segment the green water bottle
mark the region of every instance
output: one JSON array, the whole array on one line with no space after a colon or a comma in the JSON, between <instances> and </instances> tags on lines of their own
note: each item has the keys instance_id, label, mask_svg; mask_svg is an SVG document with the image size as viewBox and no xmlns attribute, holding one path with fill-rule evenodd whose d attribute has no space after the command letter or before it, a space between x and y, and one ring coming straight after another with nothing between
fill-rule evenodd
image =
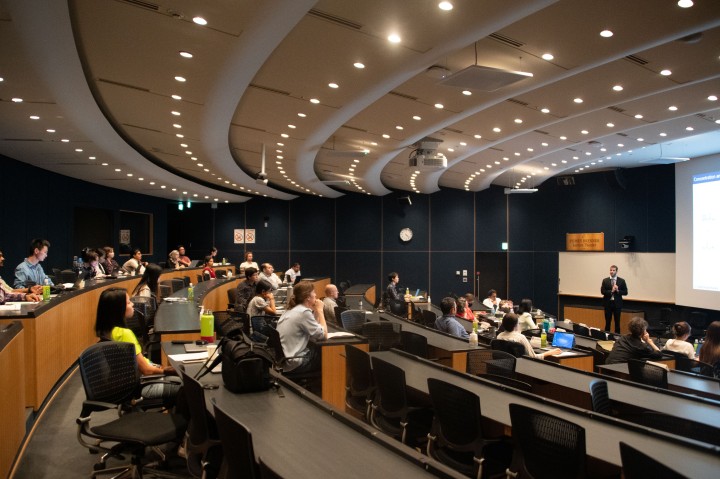
<instances>
[{"instance_id":1,"label":"green water bottle","mask_svg":"<svg viewBox=\"0 0 720 479\"><path fill-rule=\"evenodd\" d=\"M213 343L215 338L214 327L214 316L211 310L204 310L201 315L200 322L200 332L201 340L207 341L209 343Z\"/></svg>"},{"instance_id":2,"label":"green water bottle","mask_svg":"<svg viewBox=\"0 0 720 479\"><path fill-rule=\"evenodd\" d=\"M187 297L188 301L194 301L194 287L192 283L190 283L188 287L187 293Z\"/></svg>"},{"instance_id":3,"label":"green water bottle","mask_svg":"<svg viewBox=\"0 0 720 479\"><path fill-rule=\"evenodd\" d=\"M547 347L547 334L545 330L543 329L541 332L541 348Z\"/></svg>"},{"instance_id":4,"label":"green water bottle","mask_svg":"<svg viewBox=\"0 0 720 479\"><path fill-rule=\"evenodd\" d=\"M44 278L44 283L42 287L42 295L43 301L49 301L50 297L51 291L48 278Z\"/></svg>"}]
</instances>

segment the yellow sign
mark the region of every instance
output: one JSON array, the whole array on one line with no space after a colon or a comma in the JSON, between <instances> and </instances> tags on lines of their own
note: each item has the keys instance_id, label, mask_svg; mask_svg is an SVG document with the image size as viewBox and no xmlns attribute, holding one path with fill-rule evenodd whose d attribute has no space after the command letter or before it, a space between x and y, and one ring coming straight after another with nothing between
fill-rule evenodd
<instances>
[{"instance_id":1,"label":"yellow sign","mask_svg":"<svg viewBox=\"0 0 720 479\"><path fill-rule=\"evenodd\" d=\"M566 251L604 251L604 233L566 233Z\"/></svg>"}]
</instances>

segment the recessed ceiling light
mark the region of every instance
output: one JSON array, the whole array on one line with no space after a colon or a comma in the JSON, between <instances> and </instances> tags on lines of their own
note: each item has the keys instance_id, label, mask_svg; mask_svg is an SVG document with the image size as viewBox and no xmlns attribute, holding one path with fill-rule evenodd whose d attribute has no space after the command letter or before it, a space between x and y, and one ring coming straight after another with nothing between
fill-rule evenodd
<instances>
[{"instance_id":1,"label":"recessed ceiling light","mask_svg":"<svg viewBox=\"0 0 720 479\"><path fill-rule=\"evenodd\" d=\"M471 96L472 94L472 92L468 90L464 90L463 89L462 94L466 96Z\"/></svg>"},{"instance_id":2,"label":"recessed ceiling light","mask_svg":"<svg viewBox=\"0 0 720 479\"><path fill-rule=\"evenodd\" d=\"M664 76L668 76L672 74L671 70L667 69L663 69L665 70L660 71L660 74Z\"/></svg>"},{"instance_id":3,"label":"recessed ceiling light","mask_svg":"<svg viewBox=\"0 0 720 479\"><path fill-rule=\"evenodd\" d=\"M285 133L282 133L280 136L284 138L289 138L289 135Z\"/></svg>"},{"instance_id":4,"label":"recessed ceiling light","mask_svg":"<svg viewBox=\"0 0 720 479\"><path fill-rule=\"evenodd\" d=\"M517 118L513 121L517 124L520 124L524 121L521 119Z\"/></svg>"},{"instance_id":5,"label":"recessed ceiling light","mask_svg":"<svg viewBox=\"0 0 720 479\"><path fill-rule=\"evenodd\" d=\"M67 143L71 140L67 139L61 139L61 142L63 142Z\"/></svg>"},{"instance_id":6,"label":"recessed ceiling light","mask_svg":"<svg viewBox=\"0 0 720 479\"><path fill-rule=\"evenodd\" d=\"M176 81L180 82L184 82L187 80L184 77L180 76L176 76L174 77Z\"/></svg>"},{"instance_id":7,"label":"recessed ceiling light","mask_svg":"<svg viewBox=\"0 0 720 479\"><path fill-rule=\"evenodd\" d=\"M452 152L454 152L454 149L450 147L449 148L448 146L447 151Z\"/></svg>"},{"instance_id":8,"label":"recessed ceiling light","mask_svg":"<svg viewBox=\"0 0 720 479\"><path fill-rule=\"evenodd\" d=\"M193 58L193 56L190 52L184 51L180 51L179 53L181 57L186 58Z\"/></svg>"},{"instance_id":9,"label":"recessed ceiling light","mask_svg":"<svg viewBox=\"0 0 720 479\"><path fill-rule=\"evenodd\" d=\"M567 138L566 136L560 136L559 138L564 141L568 139Z\"/></svg>"},{"instance_id":10,"label":"recessed ceiling light","mask_svg":"<svg viewBox=\"0 0 720 479\"><path fill-rule=\"evenodd\" d=\"M614 127L615 126L614 123L607 123L606 126L610 128Z\"/></svg>"},{"instance_id":11,"label":"recessed ceiling light","mask_svg":"<svg viewBox=\"0 0 720 479\"><path fill-rule=\"evenodd\" d=\"M89 156L89 159L92 160L96 160L96 157L94 156Z\"/></svg>"},{"instance_id":12,"label":"recessed ceiling light","mask_svg":"<svg viewBox=\"0 0 720 479\"><path fill-rule=\"evenodd\" d=\"M170 96L172 97L171 98L175 100L180 100L183 98L180 95L174 94Z\"/></svg>"},{"instance_id":13,"label":"recessed ceiling light","mask_svg":"<svg viewBox=\"0 0 720 479\"><path fill-rule=\"evenodd\" d=\"M642 119L643 117L643 115L641 114L638 114L634 115L634 118L638 119Z\"/></svg>"},{"instance_id":14,"label":"recessed ceiling light","mask_svg":"<svg viewBox=\"0 0 720 479\"><path fill-rule=\"evenodd\" d=\"M472 135L475 137L473 138L480 139L483 137L479 134L474 134L476 135Z\"/></svg>"},{"instance_id":15,"label":"recessed ceiling light","mask_svg":"<svg viewBox=\"0 0 720 479\"><path fill-rule=\"evenodd\" d=\"M638 143L639 142L643 142L644 140L644 138L640 137L641 138L637 138Z\"/></svg>"},{"instance_id":16,"label":"recessed ceiling light","mask_svg":"<svg viewBox=\"0 0 720 479\"><path fill-rule=\"evenodd\" d=\"M694 128L691 126L689 126L685 128L687 132L688 131L694 131Z\"/></svg>"},{"instance_id":17,"label":"recessed ceiling light","mask_svg":"<svg viewBox=\"0 0 720 479\"><path fill-rule=\"evenodd\" d=\"M541 146L546 147L550 146L549 145L548 143L544 142L543 143L542 141Z\"/></svg>"},{"instance_id":18,"label":"recessed ceiling light","mask_svg":"<svg viewBox=\"0 0 720 479\"><path fill-rule=\"evenodd\" d=\"M180 112L176 111L171 111L171 114L175 116L180 116L181 114Z\"/></svg>"},{"instance_id":19,"label":"recessed ceiling light","mask_svg":"<svg viewBox=\"0 0 720 479\"><path fill-rule=\"evenodd\" d=\"M198 167L202 167L205 166L201 163L198 163L197 165Z\"/></svg>"},{"instance_id":20,"label":"recessed ceiling light","mask_svg":"<svg viewBox=\"0 0 720 479\"><path fill-rule=\"evenodd\" d=\"M581 98L575 98L573 101L578 104L579 104L583 103L583 99Z\"/></svg>"},{"instance_id":21,"label":"recessed ceiling light","mask_svg":"<svg viewBox=\"0 0 720 479\"><path fill-rule=\"evenodd\" d=\"M676 111L678 110L677 106L670 106L669 105L668 110L672 111Z\"/></svg>"},{"instance_id":22,"label":"recessed ceiling light","mask_svg":"<svg viewBox=\"0 0 720 479\"><path fill-rule=\"evenodd\" d=\"M165 185L161 185L161 189L165 189L167 187Z\"/></svg>"},{"instance_id":23,"label":"recessed ceiling light","mask_svg":"<svg viewBox=\"0 0 720 479\"><path fill-rule=\"evenodd\" d=\"M179 129L182 128L182 125L178 124L173 124L172 126L175 128Z\"/></svg>"},{"instance_id":24,"label":"recessed ceiling light","mask_svg":"<svg viewBox=\"0 0 720 479\"><path fill-rule=\"evenodd\" d=\"M81 152L84 150L80 148L76 148L75 151L77 152Z\"/></svg>"},{"instance_id":25,"label":"recessed ceiling light","mask_svg":"<svg viewBox=\"0 0 720 479\"><path fill-rule=\"evenodd\" d=\"M119 168L116 168L115 171L116 172L120 172L123 171Z\"/></svg>"},{"instance_id":26,"label":"recessed ceiling light","mask_svg":"<svg viewBox=\"0 0 720 479\"><path fill-rule=\"evenodd\" d=\"M718 97L715 95L711 95L706 98L710 101L717 101Z\"/></svg>"},{"instance_id":27,"label":"recessed ceiling light","mask_svg":"<svg viewBox=\"0 0 720 479\"><path fill-rule=\"evenodd\" d=\"M330 83L327 85L331 88L335 89L339 88L339 85L336 83Z\"/></svg>"},{"instance_id":28,"label":"recessed ceiling light","mask_svg":"<svg viewBox=\"0 0 720 479\"><path fill-rule=\"evenodd\" d=\"M191 155L192 155L192 151L186 150L188 151L185 151L186 154Z\"/></svg>"},{"instance_id":29,"label":"recessed ceiling light","mask_svg":"<svg viewBox=\"0 0 720 479\"><path fill-rule=\"evenodd\" d=\"M54 129L47 129L46 132L50 133L54 133L57 131Z\"/></svg>"},{"instance_id":30,"label":"recessed ceiling light","mask_svg":"<svg viewBox=\"0 0 720 479\"><path fill-rule=\"evenodd\" d=\"M679 0L677 3L678 6L682 8L689 8L693 6L694 2L691 0Z\"/></svg>"},{"instance_id":31,"label":"recessed ceiling light","mask_svg":"<svg viewBox=\"0 0 720 479\"><path fill-rule=\"evenodd\" d=\"M319 104L320 102L320 100L315 98L311 98L309 101L314 104Z\"/></svg>"},{"instance_id":32,"label":"recessed ceiling light","mask_svg":"<svg viewBox=\"0 0 720 479\"><path fill-rule=\"evenodd\" d=\"M667 135L667 133L663 132L659 133L659 136L664 137L668 136Z\"/></svg>"},{"instance_id":33,"label":"recessed ceiling light","mask_svg":"<svg viewBox=\"0 0 720 479\"><path fill-rule=\"evenodd\" d=\"M589 134L589 131L585 130L583 130L582 129L581 134L585 135Z\"/></svg>"},{"instance_id":34,"label":"recessed ceiling light","mask_svg":"<svg viewBox=\"0 0 720 479\"><path fill-rule=\"evenodd\" d=\"M132 177L134 175L131 173L127 173L128 178L129 177Z\"/></svg>"},{"instance_id":35,"label":"recessed ceiling light","mask_svg":"<svg viewBox=\"0 0 720 479\"><path fill-rule=\"evenodd\" d=\"M440 103L437 103L433 106L435 106L435 108L439 109L443 109L444 107L444 105Z\"/></svg>"},{"instance_id":36,"label":"recessed ceiling light","mask_svg":"<svg viewBox=\"0 0 720 479\"><path fill-rule=\"evenodd\" d=\"M194 16L196 17L193 17L193 22L199 25L205 26L206 24L207 26L207 20L202 17L198 16Z\"/></svg>"},{"instance_id":37,"label":"recessed ceiling light","mask_svg":"<svg viewBox=\"0 0 720 479\"><path fill-rule=\"evenodd\" d=\"M625 146L624 145L623 143L618 143L617 146L621 148Z\"/></svg>"},{"instance_id":38,"label":"recessed ceiling light","mask_svg":"<svg viewBox=\"0 0 720 479\"><path fill-rule=\"evenodd\" d=\"M549 113L551 111L547 108L542 108L540 111L545 114Z\"/></svg>"},{"instance_id":39,"label":"recessed ceiling light","mask_svg":"<svg viewBox=\"0 0 720 479\"><path fill-rule=\"evenodd\" d=\"M438 5L438 6L441 10L448 11L452 10L453 9L453 5L451 2L447 1L441 1Z\"/></svg>"},{"instance_id":40,"label":"recessed ceiling light","mask_svg":"<svg viewBox=\"0 0 720 479\"><path fill-rule=\"evenodd\" d=\"M364 69L365 67L366 66L362 63L360 62L356 62L353 64L355 68L360 69Z\"/></svg>"},{"instance_id":41,"label":"recessed ceiling light","mask_svg":"<svg viewBox=\"0 0 720 479\"><path fill-rule=\"evenodd\" d=\"M277 145L280 146L284 146L284 143L278 142Z\"/></svg>"},{"instance_id":42,"label":"recessed ceiling light","mask_svg":"<svg viewBox=\"0 0 720 479\"><path fill-rule=\"evenodd\" d=\"M623 87L620 85L616 85L611 88L615 91L623 91Z\"/></svg>"},{"instance_id":43,"label":"recessed ceiling light","mask_svg":"<svg viewBox=\"0 0 720 479\"><path fill-rule=\"evenodd\" d=\"M388 139L391 137L387 134L383 134L382 137L386 139Z\"/></svg>"},{"instance_id":44,"label":"recessed ceiling light","mask_svg":"<svg viewBox=\"0 0 720 479\"><path fill-rule=\"evenodd\" d=\"M401 125L397 125L395 128L398 130L402 130L404 129Z\"/></svg>"},{"instance_id":45,"label":"recessed ceiling light","mask_svg":"<svg viewBox=\"0 0 720 479\"><path fill-rule=\"evenodd\" d=\"M605 37L603 38L608 38L613 36L613 32L609 30L604 30L600 32L600 36Z\"/></svg>"},{"instance_id":46,"label":"recessed ceiling light","mask_svg":"<svg viewBox=\"0 0 720 479\"><path fill-rule=\"evenodd\" d=\"M298 117L305 118L307 115L304 113L300 112L296 115L298 115Z\"/></svg>"},{"instance_id":47,"label":"recessed ceiling light","mask_svg":"<svg viewBox=\"0 0 720 479\"><path fill-rule=\"evenodd\" d=\"M389 42L394 43L399 43L401 42L401 38L398 34L394 33L391 33L387 38Z\"/></svg>"},{"instance_id":48,"label":"recessed ceiling light","mask_svg":"<svg viewBox=\"0 0 720 479\"><path fill-rule=\"evenodd\" d=\"M102 163L102 166L108 166L108 163Z\"/></svg>"},{"instance_id":49,"label":"recessed ceiling light","mask_svg":"<svg viewBox=\"0 0 720 479\"><path fill-rule=\"evenodd\" d=\"M23 102L23 99L21 98L19 98L15 97L17 98L12 98L12 102L18 103Z\"/></svg>"},{"instance_id":50,"label":"recessed ceiling light","mask_svg":"<svg viewBox=\"0 0 720 479\"><path fill-rule=\"evenodd\" d=\"M4 80L4 78L2 77L0 77L0 82L3 82Z\"/></svg>"},{"instance_id":51,"label":"recessed ceiling light","mask_svg":"<svg viewBox=\"0 0 720 479\"><path fill-rule=\"evenodd\" d=\"M462 146L466 146L468 144L465 142L460 142L459 144Z\"/></svg>"},{"instance_id":52,"label":"recessed ceiling light","mask_svg":"<svg viewBox=\"0 0 720 479\"><path fill-rule=\"evenodd\" d=\"M420 121L421 119L421 117L416 115L415 114L412 118L413 120Z\"/></svg>"},{"instance_id":53,"label":"recessed ceiling light","mask_svg":"<svg viewBox=\"0 0 720 479\"><path fill-rule=\"evenodd\" d=\"M502 131L499 127L495 127L493 128L493 132L494 132L498 133Z\"/></svg>"},{"instance_id":54,"label":"recessed ceiling light","mask_svg":"<svg viewBox=\"0 0 720 479\"><path fill-rule=\"evenodd\" d=\"M289 124L288 123L288 127L292 129L295 129L296 127L295 125Z\"/></svg>"},{"instance_id":55,"label":"recessed ceiling light","mask_svg":"<svg viewBox=\"0 0 720 479\"><path fill-rule=\"evenodd\" d=\"M549 61L554 59L554 56L550 53L544 53L542 56L543 59Z\"/></svg>"}]
</instances>

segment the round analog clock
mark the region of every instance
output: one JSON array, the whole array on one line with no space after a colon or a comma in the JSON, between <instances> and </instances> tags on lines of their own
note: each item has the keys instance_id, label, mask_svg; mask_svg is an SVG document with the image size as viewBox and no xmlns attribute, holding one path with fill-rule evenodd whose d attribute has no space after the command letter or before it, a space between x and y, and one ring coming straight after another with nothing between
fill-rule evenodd
<instances>
[{"instance_id":1,"label":"round analog clock","mask_svg":"<svg viewBox=\"0 0 720 479\"><path fill-rule=\"evenodd\" d=\"M401 229L399 236L402 241L407 242L411 240L413 236L413 231L409 228L405 228Z\"/></svg>"}]
</instances>

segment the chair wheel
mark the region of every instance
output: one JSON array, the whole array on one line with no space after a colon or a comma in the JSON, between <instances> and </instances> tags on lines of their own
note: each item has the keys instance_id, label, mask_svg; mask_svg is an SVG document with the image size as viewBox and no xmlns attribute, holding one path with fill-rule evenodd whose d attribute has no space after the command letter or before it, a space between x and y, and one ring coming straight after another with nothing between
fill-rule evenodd
<instances>
[{"instance_id":1,"label":"chair wheel","mask_svg":"<svg viewBox=\"0 0 720 479\"><path fill-rule=\"evenodd\" d=\"M93 469L96 471L104 470L106 468L106 464L102 463L97 463L93 465Z\"/></svg>"}]
</instances>

